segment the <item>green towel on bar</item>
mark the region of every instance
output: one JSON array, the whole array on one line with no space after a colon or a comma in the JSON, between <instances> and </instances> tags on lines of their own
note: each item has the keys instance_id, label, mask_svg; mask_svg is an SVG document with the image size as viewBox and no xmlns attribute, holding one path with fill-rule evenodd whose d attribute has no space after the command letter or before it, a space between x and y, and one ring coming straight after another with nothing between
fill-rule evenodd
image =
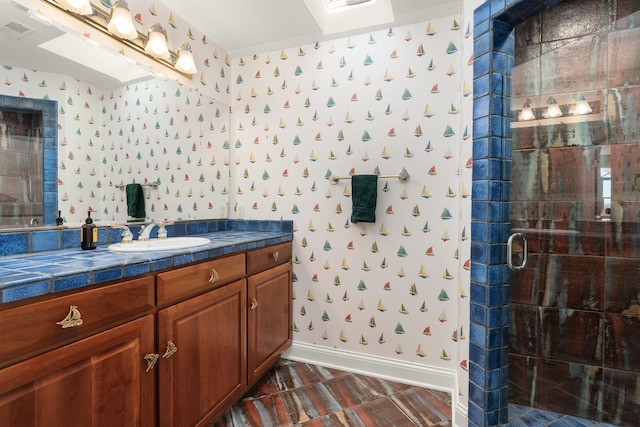
<instances>
[{"instance_id":1,"label":"green towel on bar","mask_svg":"<svg viewBox=\"0 0 640 427\"><path fill-rule=\"evenodd\" d=\"M352 211L351 220L353 223L364 222L375 222L375 216L377 192L377 175L355 175L351 177L352 187Z\"/></svg>"},{"instance_id":2,"label":"green towel on bar","mask_svg":"<svg viewBox=\"0 0 640 427\"><path fill-rule=\"evenodd\" d=\"M146 214L145 209L144 192L141 185L136 183L126 185L126 192L128 215L137 218L145 218Z\"/></svg>"}]
</instances>

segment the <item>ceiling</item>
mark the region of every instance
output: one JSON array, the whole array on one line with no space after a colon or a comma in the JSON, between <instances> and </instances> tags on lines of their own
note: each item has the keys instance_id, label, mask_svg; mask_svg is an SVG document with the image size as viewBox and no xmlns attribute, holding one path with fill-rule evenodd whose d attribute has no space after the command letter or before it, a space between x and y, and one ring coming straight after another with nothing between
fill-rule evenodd
<instances>
[{"instance_id":1,"label":"ceiling","mask_svg":"<svg viewBox=\"0 0 640 427\"><path fill-rule=\"evenodd\" d=\"M370 0L372 4L347 6L343 12L329 13L324 0L158 0L163 4L227 51L232 58L301 45L381 29L424 21L460 12L462 0ZM66 34L54 24L43 22L28 13L26 9L10 0L0 0L0 65L9 65L30 70L37 70L68 75L106 89L149 77L148 73L142 73L130 64L123 64L117 69L106 69L106 65L123 60L106 49L97 49L85 42L84 38L53 40ZM81 52L76 59L63 57L39 46L50 40L53 49L57 44L67 51ZM87 63L100 64L100 69L92 69ZM88 55L102 55L88 60Z\"/></svg>"},{"instance_id":2,"label":"ceiling","mask_svg":"<svg viewBox=\"0 0 640 427\"><path fill-rule=\"evenodd\" d=\"M272 50L291 47L368 31L419 22L458 12L463 0L376 0L380 4L347 6L345 12L329 13L324 0L159 0L165 5L227 51L232 58ZM376 16L383 12L380 3L389 4L392 11L391 22L376 23ZM347 22L338 31L325 31L331 21L339 19ZM318 21L324 24L325 33Z\"/></svg>"}]
</instances>

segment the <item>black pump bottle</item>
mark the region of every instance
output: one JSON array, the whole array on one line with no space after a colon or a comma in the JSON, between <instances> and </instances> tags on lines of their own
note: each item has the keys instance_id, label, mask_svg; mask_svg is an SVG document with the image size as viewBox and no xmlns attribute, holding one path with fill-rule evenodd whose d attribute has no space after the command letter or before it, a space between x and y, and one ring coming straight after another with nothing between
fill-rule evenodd
<instances>
[{"instance_id":1,"label":"black pump bottle","mask_svg":"<svg viewBox=\"0 0 640 427\"><path fill-rule=\"evenodd\" d=\"M97 245L98 235L98 230L91 217L90 216L91 212L88 210L88 216L85 221L85 223L81 227L81 248L84 250L91 250L96 249Z\"/></svg>"}]
</instances>

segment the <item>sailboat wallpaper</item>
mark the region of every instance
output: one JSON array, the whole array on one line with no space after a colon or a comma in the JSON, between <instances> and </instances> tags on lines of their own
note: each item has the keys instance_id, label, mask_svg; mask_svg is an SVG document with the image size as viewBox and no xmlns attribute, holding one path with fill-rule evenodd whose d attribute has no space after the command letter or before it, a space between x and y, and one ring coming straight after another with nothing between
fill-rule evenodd
<instances>
[{"instance_id":1,"label":"sailboat wallpaper","mask_svg":"<svg viewBox=\"0 0 640 427\"><path fill-rule=\"evenodd\" d=\"M232 174L232 209L240 207L246 218L294 219L294 340L318 346L458 371L459 401L467 400L469 260L471 166L472 44L470 25L462 26L461 16L447 16L421 23L238 58L232 61L233 161L238 173ZM332 183L329 177L359 174L397 175L405 169L411 176L405 183L395 178L378 179L376 222L354 224L350 222L352 189L349 178Z\"/></svg>"},{"instance_id":2,"label":"sailboat wallpaper","mask_svg":"<svg viewBox=\"0 0 640 427\"><path fill-rule=\"evenodd\" d=\"M155 3L141 1L134 12L146 23L154 13L174 31L191 34L199 70L191 86L177 86L155 79L103 92L70 77L8 67L0 68L1 94L54 99L59 102L59 191L63 215L69 222L80 221L88 206L106 219L116 218L125 211L124 195L112 185L131 182L159 182L158 190L149 190L147 199L159 217L206 218L220 207L208 205L215 193L228 197L230 218L293 220L294 342L443 373L456 381L454 403L466 413L468 384L470 264L473 50L471 11L463 10L454 15L436 16L424 22L235 58L230 58L210 40ZM378 180L376 223L351 223L352 190L349 178L332 183L329 177L359 174L397 175L405 169L411 175L407 182L385 177ZM224 123L216 114L228 104L229 120ZM223 185L225 172L229 174L228 186ZM215 98L214 109L205 99Z\"/></svg>"}]
</instances>

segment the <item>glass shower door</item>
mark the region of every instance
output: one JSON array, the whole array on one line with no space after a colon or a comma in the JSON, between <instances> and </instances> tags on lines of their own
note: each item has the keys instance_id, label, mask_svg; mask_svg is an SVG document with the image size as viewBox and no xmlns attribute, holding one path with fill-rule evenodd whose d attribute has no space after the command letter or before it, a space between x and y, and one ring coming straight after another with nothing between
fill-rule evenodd
<instances>
[{"instance_id":1,"label":"glass shower door","mask_svg":"<svg viewBox=\"0 0 640 427\"><path fill-rule=\"evenodd\" d=\"M509 401L513 403L619 425L635 426L640 418L639 390L640 374L640 103L640 29L634 21L608 21L609 11L599 11L596 0L583 2L565 1L567 10L585 9L600 26L586 30L574 20L568 24L563 9L543 13L516 27L516 64L514 68L511 107L514 119L512 124L511 203L510 215L512 239L509 256L511 261L509 299Z\"/></svg>"}]
</instances>

